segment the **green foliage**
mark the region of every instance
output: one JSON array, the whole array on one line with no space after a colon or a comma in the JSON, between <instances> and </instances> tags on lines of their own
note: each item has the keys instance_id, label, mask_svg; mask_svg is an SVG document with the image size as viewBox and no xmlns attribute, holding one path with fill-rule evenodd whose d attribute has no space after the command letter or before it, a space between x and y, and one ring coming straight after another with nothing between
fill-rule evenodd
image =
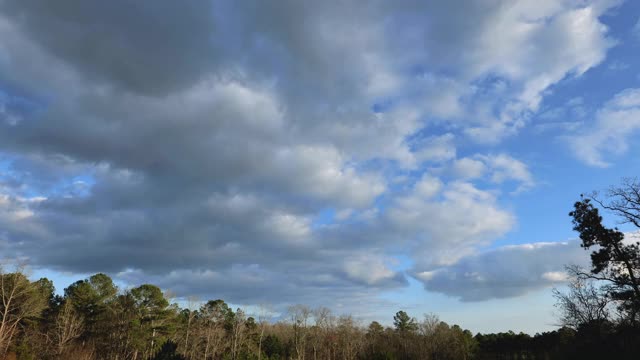
<instances>
[{"instance_id":1,"label":"green foliage","mask_svg":"<svg viewBox=\"0 0 640 360\"><path fill-rule=\"evenodd\" d=\"M286 345L282 343L281 339L274 335L267 335L264 339L262 344L263 352L267 355L268 359L274 359L272 360L281 359L286 359L289 353Z\"/></svg>"},{"instance_id":2,"label":"green foliage","mask_svg":"<svg viewBox=\"0 0 640 360\"><path fill-rule=\"evenodd\" d=\"M569 214L573 219L573 229L579 233L582 241L581 246L586 249L594 249L591 254L591 260L592 266L590 275L583 272L582 276L606 282L606 295L619 303L620 308L627 316L627 320L635 323L639 323L640 305L640 280L637 276L640 272L640 247L638 243L630 244L624 242L624 234L616 228L612 229L604 226L602 217L590 198L583 198L574 204L574 210ZM633 215L632 210L624 209L626 213ZM602 205L606 208L613 208L609 205ZM640 192L640 188L634 189ZM637 212L640 214L640 207Z\"/></svg>"},{"instance_id":3,"label":"green foliage","mask_svg":"<svg viewBox=\"0 0 640 360\"><path fill-rule=\"evenodd\" d=\"M110 303L115 299L118 290L109 276L100 273L94 275L87 279L78 281L72 284L64 290L65 298L70 299L78 311L86 320L89 326L92 327L106 311Z\"/></svg>"},{"instance_id":4,"label":"green foliage","mask_svg":"<svg viewBox=\"0 0 640 360\"><path fill-rule=\"evenodd\" d=\"M406 312L402 311L398 311L394 316L394 325L396 330L400 332L412 332L416 331L418 327L415 319L410 317Z\"/></svg>"}]
</instances>

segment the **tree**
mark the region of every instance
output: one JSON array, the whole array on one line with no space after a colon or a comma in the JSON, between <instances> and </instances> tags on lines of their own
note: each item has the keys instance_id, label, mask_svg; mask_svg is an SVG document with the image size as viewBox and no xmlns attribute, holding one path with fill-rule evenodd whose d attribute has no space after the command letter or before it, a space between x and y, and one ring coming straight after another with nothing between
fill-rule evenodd
<instances>
[{"instance_id":1,"label":"tree","mask_svg":"<svg viewBox=\"0 0 640 360\"><path fill-rule=\"evenodd\" d=\"M595 248L591 254L592 267L589 274L581 274L593 279L605 281L609 284L607 288L608 296L619 302L620 308L627 316L627 320L637 323L640 310L640 246L638 242L631 244L624 241L624 234L616 228L607 228L602 223L603 219L594 203L622 218L622 222L633 224L640 229L640 183L635 179L624 179L621 187L612 187L607 194L609 200L600 200L597 193L583 198L574 204L574 210L569 214L573 219L573 229L579 233L583 248L588 249Z\"/></svg>"},{"instance_id":2,"label":"tree","mask_svg":"<svg viewBox=\"0 0 640 360\"><path fill-rule=\"evenodd\" d=\"M158 353L154 356L153 360L185 360L185 357L181 356L178 352L178 347L173 341L168 341L163 344Z\"/></svg>"},{"instance_id":3,"label":"tree","mask_svg":"<svg viewBox=\"0 0 640 360\"><path fill-rule=\"evenodd\" d=\"M416 320L408 315L407 313L401 310L397 312L394 316L394 323L395 329L399 332L403 333L410 332L415 332L418 328Z\"/></svg>"},{"instance_id":4,"label":"tree","mask_svg":"<svg viewBox=\"0 0 640 360\"><path fill-rule=\"evenodd\" d=\"M98 273L86 279L78 281L72 284L64 290L65 298L70 300L79 314L85 320L89 336L98 331L99 322L107 310L110 303L114 301L118 292L117 288L110 277L106 274Z\"/></svg>"},{"instance_id":5,"label":"tree","mask_svg":"<svg viewBox=\"0 0 640 360\"><path fill-rule=\"evenodd\" d=\"M165 298L161 290L157 286L149 284L145 284L131 290L130 293L133 300L137 315L137 322L139 325L138 341L139 347L143 354L145 359L149 357L159 350L162 345L166 340L167 328L170 324L171 314L169 307L169 303Z\"/></svg>"},{"instance_id":6,"label":"tree","mask_svg":"<svg viewBox=\"0 0 640 360\"><path fill-rule=\"evenodd\" d=\"M308 333L308 321L312 314L311 309L307 306L298 304L288 308L288 311L293 329L294 337L294 344L297 360L304 360L306 353L306 345Z\"/></svg>"},{"instance_id":7,"label":"tree","mask_svg":"<svg viewBox=\"0 0 640 360\"><path fill-rule=\"evenodd\" d=\"M218 352L220 352L223 344L227 322L231 315L232 311L223 300L217 299L219 300L211 300L201 306L200 313L200 321L203 334L204 347L203 352L203 358L207 359L210 357L216 358Z\"/></svg>"},{"instance_id":8,"label":"tree","mask_svg":"<svg viewBox=\"0 0 640 360\"><path fill-rule=\"evenodd\" d=\"M192 335L192 328L196 325L196 321L198 314L196 310L197 298L193 297L187 297L187 308L183 309L179 312L177 320L179 328L178 333L184 334L184 340L178 338L176 341L178 347L178 351L185 355L187 358L191 357L196 346L193 346L198 343L196 337L195 341L190 341L190 335Z\"/></svg>"},{"instance_id":9,"label":"tree","mask_svg":"<svg viewBox=\"0 0 640 360\"><path fill-rule=\"evenodd\" d=\"M272 316L272 310L268 305L263 304L259 306L258 321L259 330L258 341L258 360L261 360L262 356L262 346L264 335L265 330L269 322L269 320Z\"/></svg>"},{"instance_id":10,"label":"tree","mask_svg":"<svg viewBox=\"0 0 640 360\"><path fill-rule=\"evenodd\" d=\"M231 356L232 360L236 360L238 357L243 346L247 336L248 327L249 319L252 326L255 324L254 319L251 317L247 318L243 310L238 308L235 313L231 316L230 320L231 350Z\"/></svg>"}]
</instances>

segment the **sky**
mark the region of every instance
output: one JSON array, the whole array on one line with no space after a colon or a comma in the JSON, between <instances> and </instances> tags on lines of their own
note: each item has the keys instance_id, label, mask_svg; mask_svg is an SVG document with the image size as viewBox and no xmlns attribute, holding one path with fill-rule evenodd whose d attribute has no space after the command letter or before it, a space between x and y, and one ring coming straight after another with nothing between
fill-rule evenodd
<instances>
[{"instance_id":1,"label":"sky","mask_svg":"<svg viewBox=\"0 0 640 360\"><path fill-rule=\"evenodd\" d=\"M588 253L579 247L568 213L581 194L618 184L622 177L638 175L640 142L640 2L615 0L319 1L72 1L0 0L0 258L27 263L33 277L49 276L60 292L71 282L99 272L109 273L123 289L145 283L157 284L180 298L221 299L238 306L269 304L278 310L300 303L352 314L364 323L375 319L389 325L395 312L401 309L420 319L425 312L478 333L511 330L532 333L554 329L557 323L551 289L566 284L565 264L588 265Z\"/></svg>"}]
</instances>

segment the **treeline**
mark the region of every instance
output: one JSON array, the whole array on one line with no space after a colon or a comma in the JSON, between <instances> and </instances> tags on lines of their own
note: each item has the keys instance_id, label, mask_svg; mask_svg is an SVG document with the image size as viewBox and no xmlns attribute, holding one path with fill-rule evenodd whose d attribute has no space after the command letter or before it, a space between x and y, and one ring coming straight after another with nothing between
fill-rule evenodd
<instances>
[{"instance_id":1,"label":"treeline","mask_svg":"<svg viewBox=\"0 0 640 360\"><path fill-rule=\"evenodd\" d=\"M442 359L591 359L600 358L635 359L640 349L640 338L637 327L613 323L604 319L578 325L576 329L566 327L533 336L521 333L474 334L455 325L450 326L431 313L418 320L399 310L394 317L392 327L385 327L376 321L364 326L349 315L335 316L325 307L313 309L302 305L291 306L280 321L272 322L268 310L257 310L258 314L251 317L241 309L232 310L222 299L183 308L171 303L157 286L147 284L120 292L109 276L100 273L76 282L64 289L64 296L56 295L52 282L46 279L31 281L20 271L0 274L0 314L0 358L24 360L33 359L124 360L235 359L324 359Z\"/></svg>"},{"instance_id":2,"label":"treeline","mask_svg":"<svg viewBox=\"0 0 640 360\"><path fill-rule=\"evenodd\" d=\"M0 273L0 358L33 359L115 359L158 359L261 359L472 359L478 347L472 333L456 325L450 326L431 315L418 322L401 310L395 315L393 329L374 322L365 327L349 315L335 316L325 307L313 309L302 305L291 306L278 322L271 321L269 311L259 311L258 315L250 316L241 309L232 310L223 300L212 300L201 304L196 308L183 308L171 303L157 286L147 284L120 292L109 276L100 273L76 282L64 289L64 296L56 295L52 282L46 279L31 281L20 271Z\"/></svg>"}]
</instances>

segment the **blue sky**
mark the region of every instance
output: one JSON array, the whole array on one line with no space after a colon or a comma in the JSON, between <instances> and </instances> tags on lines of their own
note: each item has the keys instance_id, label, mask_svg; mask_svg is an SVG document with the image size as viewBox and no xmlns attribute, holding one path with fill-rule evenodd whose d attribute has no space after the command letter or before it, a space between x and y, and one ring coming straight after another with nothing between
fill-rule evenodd
<instances>
[{"instance_id":1,"label":"blue sky","mask_svg":"<svg viewBox=\"0 0 640 360\"><path fill-rule=\"evenodd\" d=\"M626 177L637 176L640 122L640 4L632 1L603 0L367 2L307 2L161 1L145 3L126 1L70 3L0 0L0 197L0 253L5 260L28 262L33 277L52 277L59 291L73 281L97 272L109 273L123 289L146 282L157 284L180 297L221 298L240 307L268 303L279 309L298 302L351 313L365 322L375 319L388 324L397 310L404 309L417 318L429 312L474 331L542 331L554 328L552 288L565 286L564 264L588 264L588 254L578 247L568 213L581 193L605 189Z\"/></svg>"}]
</instances>

